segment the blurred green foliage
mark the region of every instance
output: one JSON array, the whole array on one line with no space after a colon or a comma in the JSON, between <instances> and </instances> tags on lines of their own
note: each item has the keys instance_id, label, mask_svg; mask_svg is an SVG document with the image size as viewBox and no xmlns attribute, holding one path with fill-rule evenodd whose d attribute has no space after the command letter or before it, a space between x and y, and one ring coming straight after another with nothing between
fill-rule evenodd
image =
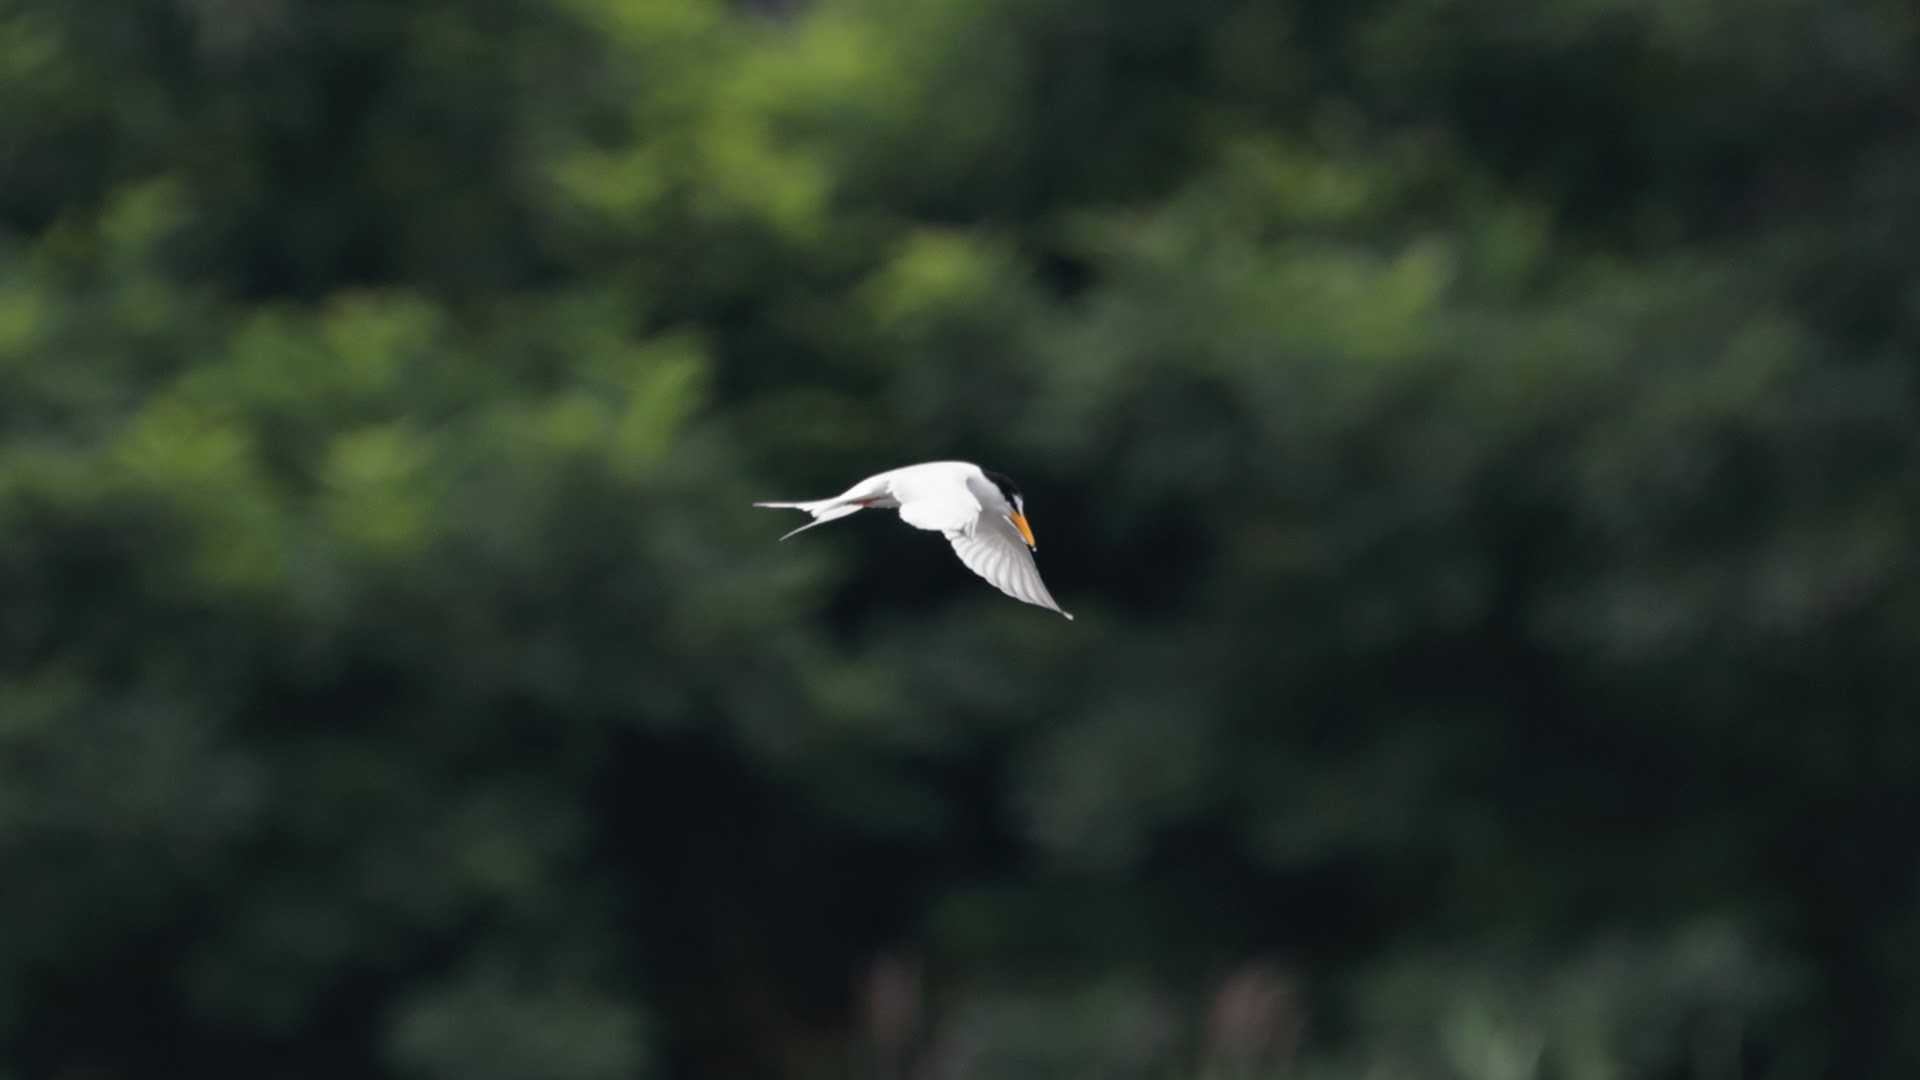
<instances>
[{"instance_id":1,"label":"blurred green foliage","mask_svg":"<svg viewBox=\"0 0 1920 1080\"><path fill-rule=\"evenodd\" d=\"M1907 1077L1920 1065L1920 677L1920 139L1920 9L1903 0L1214 0L1186 5L1136 0L417 0L0 0L0 1076L1460 1078L1464 1080ZM819 496L892 465L955 455L1020 477L1069 625L994 595L927 538L866 517L787 545L751 499Z\"/></svg>"}]
</instances>

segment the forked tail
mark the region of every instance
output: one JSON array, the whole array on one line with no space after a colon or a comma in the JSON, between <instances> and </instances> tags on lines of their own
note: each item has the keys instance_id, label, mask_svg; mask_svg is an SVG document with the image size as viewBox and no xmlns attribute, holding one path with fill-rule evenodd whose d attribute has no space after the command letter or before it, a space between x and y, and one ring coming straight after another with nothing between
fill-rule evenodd
<instances>
[{"instance_id":1,"label":"forked tail","mask_svg":"<svg viewBox=\"0 0 1920 1080\"><path fill-rule=\"evenodd\" d=\"M845 501L832 499L804 502L755 502L754 507L803 510L813 516L814 520L787 533L779 539L783 541L803 531L855 513L864 508L864 504L857 501Z\"/></svg>"}]
</instances>

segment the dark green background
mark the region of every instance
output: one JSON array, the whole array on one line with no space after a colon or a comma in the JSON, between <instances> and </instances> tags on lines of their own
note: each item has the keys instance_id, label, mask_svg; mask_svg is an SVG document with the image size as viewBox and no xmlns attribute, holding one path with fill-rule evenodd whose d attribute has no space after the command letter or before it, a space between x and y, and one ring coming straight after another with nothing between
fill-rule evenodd
<instances>
[{"instance_id":1,"label":"dark green background","mask_svg":"<svg viewBox=\"0 0 1920 1080\"><path fill-rule=\"evenodd\" d=\"M1911 1077L1920 1066L1920 14L1910 0L1053 0L472 0L0 0L0 1078L293 1077L1700 1080ZM795 520L747 504L830 494L871 471L953 456L1018 477L1065 620L994 594L933 538L874 513L776 545Z\"/></svg>"}]
</instances>

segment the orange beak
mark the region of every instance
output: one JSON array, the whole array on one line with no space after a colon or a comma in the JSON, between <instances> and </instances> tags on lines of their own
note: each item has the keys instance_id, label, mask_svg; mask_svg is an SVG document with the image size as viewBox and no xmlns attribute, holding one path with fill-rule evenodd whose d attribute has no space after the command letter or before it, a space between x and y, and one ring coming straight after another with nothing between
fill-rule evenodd
<instances>
[{"instance_id":1,"label":"orange beak","mask_svg":"<svg viewBox=\"0 0 1920 1080\"><path fill-rule=\"evenodd\" d=\"M1018 529L1029 549L1037 549L1034 535L1023 513L1015 509L1008 516L1008 520Z\"/></svg>"}]
</instances>

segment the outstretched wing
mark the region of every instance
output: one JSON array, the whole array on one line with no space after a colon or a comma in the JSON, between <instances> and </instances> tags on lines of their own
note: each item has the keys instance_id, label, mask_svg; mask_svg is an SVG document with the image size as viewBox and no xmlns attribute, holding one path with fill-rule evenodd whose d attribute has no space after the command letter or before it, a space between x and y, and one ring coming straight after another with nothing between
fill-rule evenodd
<instances>
[{"instance_id":1,"label":"outstretched wing","mask_svg":"<svg viewBox=\"0 0 1920 1080\"><path fill-rule=\"evenodd\" d=\"M1027 545L1013 525L999 513L984 510L981 497L970 487L969 479L979 477L979 468L967 464L942 462L904 468L887 475L887 491L899 504L900 518L914 527L944 533L962 562L972 571L1012 598L1058 612L1070 620L1074 616L1060 609L1042 581Z\"/></svg>"},{"instance_id":2,"label":"outstretched wing","mask_svg":"<svg viewBox=\"0 0 1920 1080\"><path fill-rule=\"evenodd\" d=\"M1074 617L1059 607L1044 584L1029 549L1011 524L998 516L981 515L972 533L949 531L947 536L957 555L968 568L1007 595L1019 600L1057 612L1070 620Z\"/></svg>"}]
</instances>

